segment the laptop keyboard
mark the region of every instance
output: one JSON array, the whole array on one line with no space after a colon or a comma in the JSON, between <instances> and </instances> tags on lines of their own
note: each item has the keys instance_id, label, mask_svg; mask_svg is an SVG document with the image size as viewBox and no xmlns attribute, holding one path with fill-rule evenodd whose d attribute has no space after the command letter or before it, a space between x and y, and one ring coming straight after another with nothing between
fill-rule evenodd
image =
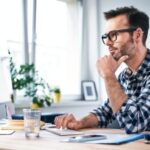
<instances>
[{"instance_id":1,"label":"laptop keyboard","mask_svg":"<svg viewBox=\"0 0 150 150\"><path fill-rule=\"evenodd\" d=\"M45 130L55 134L57 135L64 136L71 135L75 135L84 134L82 132L74 130L66 129L50 128L45 128Z\"/></svg>"}]
</instances>

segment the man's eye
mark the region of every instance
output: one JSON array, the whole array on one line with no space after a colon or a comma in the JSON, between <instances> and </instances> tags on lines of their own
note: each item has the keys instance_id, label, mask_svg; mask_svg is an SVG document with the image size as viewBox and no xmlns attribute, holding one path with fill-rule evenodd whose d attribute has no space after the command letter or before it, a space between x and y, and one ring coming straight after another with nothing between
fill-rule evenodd
<instances>
[{"instance_id":1,"label":"man's eye","mask_svg":"<svg viewBox=\"0 0 150 150\"><path fill-rule=\"evenodd\" d=\"M110 34L109 32L109 36L111 40L112 40L116 39L117 33L115 32L111 32Z\"/></svg>"},{"instance_id":2,"label":"man's eye","mask_svg":"<svg viewBox=\"0 0 150 150\"><path fill-rule=\"evenodd\" d=\"M111 37L112 37L116 36L116 32L113 32L108 35Z\"/></svg>"}]
</instances>

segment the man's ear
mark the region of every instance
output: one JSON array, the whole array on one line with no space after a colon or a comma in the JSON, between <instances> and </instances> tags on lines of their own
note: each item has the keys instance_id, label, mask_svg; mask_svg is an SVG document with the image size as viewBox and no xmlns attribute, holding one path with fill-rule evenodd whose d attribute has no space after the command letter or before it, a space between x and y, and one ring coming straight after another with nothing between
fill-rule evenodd
<instances>
[{"instance_id":1,"label":"man's ear","mask_svg":"<svg viewBox=\"0 0 150 150\"><path fill-rule=\"evenodd\" d=\"M141 28L137 28L135 32L134 33L134 38L138 43L138 41L142 41L143 35L143 30Z\"/></svg>"}]
</instances>

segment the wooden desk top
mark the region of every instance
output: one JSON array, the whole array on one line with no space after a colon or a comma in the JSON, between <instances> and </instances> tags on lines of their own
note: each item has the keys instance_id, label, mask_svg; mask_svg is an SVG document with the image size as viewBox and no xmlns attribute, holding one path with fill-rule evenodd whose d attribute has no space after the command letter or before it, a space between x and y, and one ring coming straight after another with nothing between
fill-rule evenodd
<instances>
[{"instance_id":1,"label":"wooden desk top","mask_svg":"<svg viewBox=\"0 0 150 150\"><path fill-rule=\"evenodd\" d=\"M36 139L26 139L23 131L18 131L11 135L0 135L0 149L11 150L9 149L18 150L99 150L97 149L106 150L149 150L150 148L150 144L145 144L143 139L125 144L119 145L112 145L98 144L72 143L66 143L60 142L60 140L66 138L66 136L64 137L55 135L46 131L40 131L40 137ZM124 131L120 130L112 129L89 129L91 130L86 130L84 131L88 133L93 132L91 133L96 132L97 134L97 131L104 133L120 133L124 134Z\"/></svg>"}]
</instances>

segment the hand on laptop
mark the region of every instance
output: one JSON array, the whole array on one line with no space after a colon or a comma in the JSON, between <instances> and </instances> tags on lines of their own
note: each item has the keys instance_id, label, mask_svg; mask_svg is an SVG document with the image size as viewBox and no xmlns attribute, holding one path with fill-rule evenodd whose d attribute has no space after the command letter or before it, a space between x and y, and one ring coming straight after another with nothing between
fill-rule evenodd
<instances>
[{"instance_id":1,"label":"hand on laptop","mask_svg":"<svg viewBox=\"0 0 150 150\"><path fill-rule=\"evenodd\" d=\"M67 114L65 115L59 116L55 118L55 121L54 121L57 128L61 128L65 129L66 128L76 130L83 128L82 122L77 120L76 119L72 114Z\"/></svg>"}]
</instances>

